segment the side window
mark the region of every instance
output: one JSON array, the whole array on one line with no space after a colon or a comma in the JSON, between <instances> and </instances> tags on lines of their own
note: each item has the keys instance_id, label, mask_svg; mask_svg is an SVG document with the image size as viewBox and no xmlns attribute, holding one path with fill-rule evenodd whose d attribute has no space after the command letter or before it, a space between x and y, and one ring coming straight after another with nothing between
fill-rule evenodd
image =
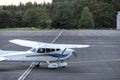
<instances>
[{"instance_id":1,"label":"side window","mask_svg":"<svg viewBox=\"0 0 120 80\"><path fill-rule=\"evenodd\" d=\"M45 49L39 48L37 52L38 53L45 53Z\"/></svg>"},{"instance_id":2,"label":"side window","mask_svg":"<svg viewBox=\"0 0 120 80\"><path fill-rule=\"evenodd\" d=\"M56 51L59 51L61 49L56 49Z\"/></svg>"},{"instance_id":3,"label":"side window","mask_svg":"<svg viewBox=\"0 0 120 80\"><path fill-rule=\"evenodd\" d=\"M54 49L48 49L50 48L46 49L46 52L54 52L56 50Z\"/></svg>"},{"instance_id":4,"label":"side window","mask_svg":"<svg viewBox=\"0 0 120 80\"><path fill-rule=\"evenodd\" d=\"M56 49L51 49L51 52L54 52L55 50Z\"/></svg>"},{"instance_id":5,"label":"side window","mask_svg":"<svg viewBox=\"0 0 120 80\"><path fill-rule=\"evenodd\" d=\"M46 52L51 52L51 49L46 49Z\"/></svg>"}]
</instances>

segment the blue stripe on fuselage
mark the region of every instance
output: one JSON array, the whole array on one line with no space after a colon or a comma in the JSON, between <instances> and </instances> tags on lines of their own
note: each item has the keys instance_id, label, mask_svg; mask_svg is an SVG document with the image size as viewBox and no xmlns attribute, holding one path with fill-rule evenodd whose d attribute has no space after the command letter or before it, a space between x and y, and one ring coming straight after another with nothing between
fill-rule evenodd
<instances>
[{"instance_id":1,"label":"blue stripe on fuselage","mask_svg":"<svg viewBox=\"0 0 120 80\"><path fill-rule=\"evenodd\" d=\"M58 58L63 58L69 55L69 54L62 55L60 54L47 54L50 56Z\"/></svg>"}]
</instances>

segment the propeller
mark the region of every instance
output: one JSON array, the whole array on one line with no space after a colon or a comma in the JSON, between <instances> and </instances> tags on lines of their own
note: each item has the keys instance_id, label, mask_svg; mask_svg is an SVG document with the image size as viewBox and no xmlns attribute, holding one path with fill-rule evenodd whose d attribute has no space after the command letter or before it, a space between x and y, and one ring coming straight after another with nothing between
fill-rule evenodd
<instances>
[{"instance_id":1,"label":"propeller","mask_svg":"<svg viewBox=\"0 0 120 80\"><path fill-rule=\"evenodd\" d=\"M77 54L74 50L72 53L73 54L76 59L78 55Z\"/></svg>"}]
</instances>

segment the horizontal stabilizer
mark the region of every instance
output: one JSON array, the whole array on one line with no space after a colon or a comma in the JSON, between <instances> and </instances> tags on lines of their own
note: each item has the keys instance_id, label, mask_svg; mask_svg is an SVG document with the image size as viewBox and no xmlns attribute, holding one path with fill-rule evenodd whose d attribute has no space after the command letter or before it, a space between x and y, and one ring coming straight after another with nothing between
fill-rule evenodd
<instances>
[{"instance_id":1,"label":"horizontal stabilizer","mask_svg":"<svg viewBox=\"0 0 120 80\"><path fill-rule=\"evenodd\" d=\"M0 57L0 61L8 60L6 58L2 57Z\"/></svg>"}]
</instances>

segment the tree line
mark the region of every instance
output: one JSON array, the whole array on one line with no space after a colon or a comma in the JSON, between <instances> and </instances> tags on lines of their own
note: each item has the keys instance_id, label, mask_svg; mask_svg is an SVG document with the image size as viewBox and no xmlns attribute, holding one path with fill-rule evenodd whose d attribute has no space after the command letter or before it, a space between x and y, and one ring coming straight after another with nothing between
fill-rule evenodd
<instances>
[{"instance_id":1,"label":"tree line","mask_svg":"<svg viewBox=\"0 0 120 80\"><path fill-rule=\"evenodd\" d=\"M53 0L52 4L48 3L39 4L35 2L34 3L30 2L28 2L25 4L21 3L17 6L13 5L5 6L0 6L0 28L18 28L33 27L43 29L92 29L111 28L115 28L116 26L116 19L117 11L119 11L120 9L120 0Z\"/></svg>"}]
</instances>

